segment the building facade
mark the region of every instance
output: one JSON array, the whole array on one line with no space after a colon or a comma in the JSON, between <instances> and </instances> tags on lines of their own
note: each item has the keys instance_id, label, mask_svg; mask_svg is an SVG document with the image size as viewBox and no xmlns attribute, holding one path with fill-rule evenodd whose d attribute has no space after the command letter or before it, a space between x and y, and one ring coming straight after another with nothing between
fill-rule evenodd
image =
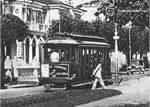
<instances>
[{"instance_id":1,"label":"building facade","mask_svg":"<svg viewBox=\"0 0 150 107\"><path fill-rule=\"evenodd\" d=\"M42 51L42 47L40 45L41 42L44 42L51 24L52 20L60 20L60 12L62 11L67 13L71 12L69 13L75 16L80 16L85 12L84 10L75 8L72 6L63 2L55 0L33 0L35 1L29 0L19 0L11 1L11 2L7 0L1 0L1 14L12 14L19 17L22 20L28 25L30 32L23 41L20 41L16 40L16 43L12 43L11 47L5 47L5 53L6 57L5 64L5 70L6 68L8 72L11 72L13 78L17 78L19 80L17 81L28 80L37 80L39 74L38 74L40 70L40 52ZM7 53L8 48L12 48L10 49L11 54L7 54L8 52Z\"/></svg>"}]
</instances>

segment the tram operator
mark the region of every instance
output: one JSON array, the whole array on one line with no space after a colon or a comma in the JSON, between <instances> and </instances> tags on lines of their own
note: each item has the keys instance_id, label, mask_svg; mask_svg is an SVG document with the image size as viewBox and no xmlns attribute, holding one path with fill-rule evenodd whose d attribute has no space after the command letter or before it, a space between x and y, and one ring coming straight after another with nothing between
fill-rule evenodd
<instances>
[{"instance_id":1,"label":"tram operator","mask_svg":"<svg viewBox=\"0 0 150 107\"><path fill-rule=\"evenodd\" d=\"M51 62L59 62L59 54L58 50L53 50L50 56L50 58Z\"/></svg>"},{"instance_id":2,"label":"tram operator","mask_svg":"<svg viewBox=\"0 0 150 107\"><path fill-rule=\"evenodd\" d=\"M101 75L102 69L102 63L99 63L95 69L94 70L92 76L94 76L95 79L93 85L91 89L93 90L96 89L97 84L98 80L103 88L104 89L106 89L106 87L102 78L102 73Z\"/></svg>"}]
</instances>

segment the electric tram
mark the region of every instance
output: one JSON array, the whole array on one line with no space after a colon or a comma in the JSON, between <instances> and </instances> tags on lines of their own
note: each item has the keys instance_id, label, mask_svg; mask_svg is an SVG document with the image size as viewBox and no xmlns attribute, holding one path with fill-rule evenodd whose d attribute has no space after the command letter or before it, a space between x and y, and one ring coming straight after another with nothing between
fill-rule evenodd
<instances>
[{"instance_id":1,"label":"electric tram","mask_svg":"<svg viewBox=\"0 0 150 107\"><path fill-rule=\"evenodd\" d=\"M105 67L104 71L102 75L104 80L107 79L111 79L109 51L110 45L108 44L107 43L105 39L101 37L96 37L90 36L78 35L63 33L59 33L55 34L51 34L51 39L43 43L41 43L42 48L41 51L41 68L39 80L40 85L45 85L46 87L48 83L49 85L47 86L58 85L64 85L64 87L69 88L73 86L74 85L82 84L91 83L91 75L96 66L98 65L99 61L102 61Z\"/></svg>"}]
</instances>

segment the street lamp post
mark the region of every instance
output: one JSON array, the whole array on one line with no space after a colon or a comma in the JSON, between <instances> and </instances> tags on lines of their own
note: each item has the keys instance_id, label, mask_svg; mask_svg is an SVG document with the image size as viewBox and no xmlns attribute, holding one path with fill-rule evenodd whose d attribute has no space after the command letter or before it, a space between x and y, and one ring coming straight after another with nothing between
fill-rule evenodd
<instances>
[{"instance_id":1,"label":"street lamp post","mask_svg":"<svg viewBox=\"0 0 150 107\"><path fill-rule=\"evenodd\" d=\"M118 75L119 77L118 72L118 40L119 38L117 28L118 24L116 22L115 25L115 36L113 36L113 38L115 41L115 85L118 85Z\"/></svg>"},{"instance_id":2,"label":"street lamp post","mask_svg":"<svg viewBox=\"0 0 150 107\"><path fill-rule=\"evenodd\" d=\"M129 24L128 29L129 27L129 66L130 64L132 55L131 52L131 29L132 25L131 27L132 22L130 20Z\"/></svg>"}]
</instances>

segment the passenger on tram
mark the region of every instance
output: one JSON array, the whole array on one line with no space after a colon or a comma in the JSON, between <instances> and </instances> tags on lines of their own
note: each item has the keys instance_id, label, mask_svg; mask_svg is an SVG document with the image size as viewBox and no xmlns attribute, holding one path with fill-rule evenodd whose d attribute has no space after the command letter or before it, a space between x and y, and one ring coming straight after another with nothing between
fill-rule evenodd
<instances>
[{"instance_id":1,"label":"passenger on tram","mask_svg":"<svg viewBox=\"0 0 150 107\"><path fill-rule=\"evenodd\" d=\"M53 62L59 62L59 52L57 50L53 50L53 51L50 56L50 61Z\"/></svg>"},{"instance_id":2,"label":"passenger on tram","mask_svg":"<svg viewBox=\"0 0 150 107\"><path fill-rule=\"evenodd\" d=\"M94 70L92 76L94 76L95 79L93 85L91 89L93 90L96 89L97 83L100 82L100 83L104 90L105 88L106 90L106 87L102 78L102 63L100 62Z\"/></svg>"}]
</instances>

